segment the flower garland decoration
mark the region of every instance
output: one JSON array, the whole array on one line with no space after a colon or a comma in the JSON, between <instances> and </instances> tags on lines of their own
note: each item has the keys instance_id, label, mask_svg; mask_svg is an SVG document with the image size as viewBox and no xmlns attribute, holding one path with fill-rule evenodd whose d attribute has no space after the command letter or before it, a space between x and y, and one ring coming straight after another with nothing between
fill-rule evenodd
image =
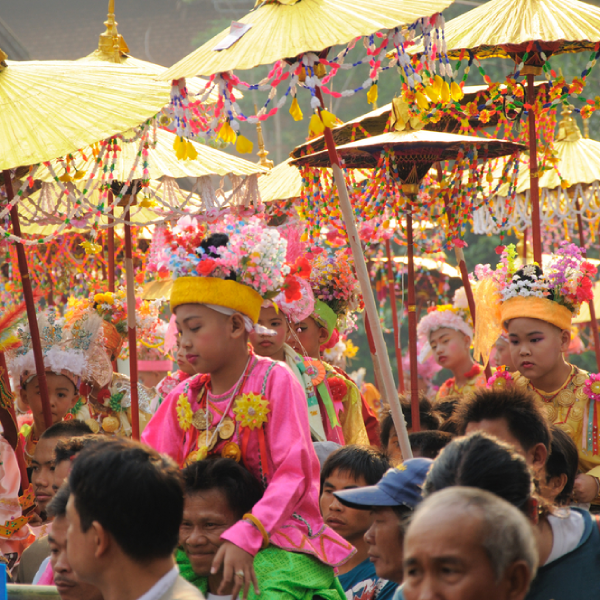
<instances>
[{"instance_id":1,"label":"flower garland decoration","mask_svg":"<svg viewBox=\"0 0 600 600\"><path fill-rule=\"evenodd\" d=\"M236 399L233 410L236 416L236 420L240 423L241 427L245 427L252 430L262 427L263 424L267 422L270 409L269 402L262 394L246 393L241 395Z\"/></svg>"},{"instance_id":2,"label":"flower garland decoration","mask_svg":"<svg viewBox=\"0 0 600 600\"><path fill-rule=\"evenodd\" d=\"M178 398L176 405L176 412L179 426L184 432L189 430L192 424L193 413L190 404L186 395L182 393Z\"/></svg>"},{"instance_id":3,"label":"flower garland decoration","mask_svg":"<svg viewBox=\"0 0 600 600\"><path fill-rule=\"evenodd\" d=\"M489 378L488 382L488 387L498 390L503 390L509 387L513 382L513 378L511 373L506 366L500 366L493 375Z\"/></svg>"},{"instance_id":4,"label":"flower garland decoration","mask_svg":"<svg viewBox=\"0 0 600 600\"><path fill-rule=\"evenodd\" d=\"M268 228L257 218L242 222L226 221L220 224L220 230L224 233L215 233L203 239L200 238L200 229L194 226L180 227L181 220L168 238L172 252L168 262L168 268L174 278L187 276L216 277L224 279L232 279L253 289L266 299L273 299L283 287L285 278L291 271L291 266L285 263L287 242L275 228Z\"/></svg>"},{"instance_id":5,"label":"flower garland decoration","mask_svg":"<svg viewBox=\"0 0 600 600\"><path fill-rule=\"evenodd\" d=\"M355 274L351 259L345 252L339 251L334 254L329 254L322 248L314 246L306 256L311 263L312 269L308 280L311 286L316 299L320 300L329 306L338 317L337 329L341 332L346 332L353 328L354 324L352 313L363 309L364 305L358 281Z\"/></svg>"}]
</instances>

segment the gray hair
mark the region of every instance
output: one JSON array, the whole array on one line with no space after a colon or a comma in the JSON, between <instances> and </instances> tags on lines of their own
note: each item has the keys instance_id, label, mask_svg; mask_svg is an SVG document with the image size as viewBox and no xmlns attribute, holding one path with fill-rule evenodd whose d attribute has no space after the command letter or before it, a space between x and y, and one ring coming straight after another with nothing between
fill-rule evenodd
<instances>
[{"instance_id":1,"label":"gray hair","mask_svg":"<svg viewBox=\"0 0 600 600\"><path fill-rule=\"evenodd\" d=\"M522 512L505 500L487 491L476 488L455 486L433 493L418 506L413 517L413 521L420 515L428 511L439 509L447 510L455 507L476 515L481 521L481 543L487 554L495 573L496 581L499 582L510 565L520 560L525 561L530 570L530 582L535 576L538 565L538 554L531 525Z\"/></svg>"}]
</instances>

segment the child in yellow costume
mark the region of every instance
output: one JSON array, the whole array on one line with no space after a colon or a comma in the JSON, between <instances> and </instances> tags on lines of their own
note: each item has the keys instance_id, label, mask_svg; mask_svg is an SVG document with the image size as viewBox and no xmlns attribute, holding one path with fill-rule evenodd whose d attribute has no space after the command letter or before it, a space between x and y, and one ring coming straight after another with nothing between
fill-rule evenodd
<instances>
[{"instance_id":1,"label":"child in yellow costume","mask_svg":"<svg viewBox=\"0 0 600 600\"><path fill-rule=\"evenodd\" d=\"M598 378L565 361L564 356L568 349L571 338L571 320L578 312L582 302L593 299L591 277L597 271L594 266L586 262L575 245L563 242L560 249L544 266L543 271L538 265L527 265L518 271L515 265L516 253L512 245L504 249L501 261L495 272L487 266L478 265L475 272L479 280L476 290L477 311L477 326L475 334L475 356L481 355L485 363L503 325L508 333L511 356L517 371L511 374L507 371L498 371L490 380L490 385L501 388L510 385L530 389L543 405L549 420L569 434L578 447L580 469L584 472L577 476L574 491L574 500L585 503L600 500L600 456L598 427L600 420Z\"/></svg>"}]
</instances>

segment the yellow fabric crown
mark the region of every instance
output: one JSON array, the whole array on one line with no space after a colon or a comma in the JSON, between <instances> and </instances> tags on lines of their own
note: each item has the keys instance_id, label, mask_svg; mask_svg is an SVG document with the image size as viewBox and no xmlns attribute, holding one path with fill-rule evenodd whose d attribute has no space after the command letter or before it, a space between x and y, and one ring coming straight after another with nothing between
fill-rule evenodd
<instances>
[{"instance_id":1,"label":"yellow fabric crown","mask_svg":"<svg viewBox=\"0 0 600 600\"><path fill-rule=\"evenodd\" d=\"M501 322L504 323L516 318L529 318L538 319L554 325L562 330L570 330L571 326L572 312L566 307L546 298L541 298L532 296L524 297L518 297L510 298L501 305Z\"/></svg>"},{"instance_id":2,"label":"yellow fabric crown","mask_svg":"<svg viewBox=\"0 0 600 600\"><path fill-rule=\"evenodd\" d=\"M212 304L229 308L249 317L254 323L258 323L263 298L254 290L248 286L231 280L209 277L182 277L175 279L170 296L170 304L172 312L179 306L185 304Z\"/></svg>"}]
</instances>

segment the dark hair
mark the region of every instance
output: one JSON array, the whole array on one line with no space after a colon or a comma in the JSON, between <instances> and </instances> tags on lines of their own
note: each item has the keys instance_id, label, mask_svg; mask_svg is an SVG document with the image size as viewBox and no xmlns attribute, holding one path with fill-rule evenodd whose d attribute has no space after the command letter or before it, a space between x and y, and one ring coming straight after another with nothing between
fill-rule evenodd
<instances>
[{"instance_id":1,"label":"dark hair","mask_svg":"<svg viewBox=\"0 0 600 600\"><path fill-rule=\"evenodd\" d=\"M483 489L493 493L525 512L527 508L527 504L533 492L532 476L524 459L509 445L483 433L477 432L469 436L454 440L444 448L429 470L423 489L425 495L453 486L473 487Z\"/></svg>"},{"instance_id":2,"label":"dark hair","mask_svg":"<svg viewBox=\"0 0 600 600\"><path fill-rule=\"evenodd\" d=\"M436 412L430 399L423 394L420 394L419 402L420 424L421 430L438 430L441 423L440 415ZM385 449L388 446L392 428L394 427L392 416L389 411L380 424L380 435L381 447ZM399 397L403 414L408 429L412 428L412 411L410 401L403 397Z\"/></svg>"},{"instance_id":3,"label":"dark hair","mask_svg":"<svg viewBox=\"0 0 600 600\"><path fill-rule=\"evenodd\" d=\"M354 445L350 445L338 449L331 453L327 458L321 470L321 475L320 479L321 491L325 480L336 470L349 475L355 479L364 478L367 485L374 485L382 478L385 473L391 466L388 457L382 452L374 448Z\"/></svg>"},{"instance_id":4,"label":"dark hair","mask_svg":"<svg viewBox=\"0 0 600 600\"><path fill-rule=\"evenodd\" d=\"M65 517L67 504L70 496L70 491L68 484L64 483L58 490L48 505L47 510L48 516L55 518Z\"/></svg>"},{"instance_id":5,"label":"dark hair","mask_svg":"<svg viewBox=\"0 0 600 600\"><path fill-rule=\"evenodd\" d=\"M453 415L461 402L463 396L455 395L450 395L435 403L435 410L441 417L444 420L450 419Z\"/></svg>"},{"instance_id":6,"label":"dark hair","mask_svg":"<svg viewBox=\"0 0 600 600\"><path fill-rule=\"evenodd\" d=\"M528 450L540 442L550 451L550 443L551 437L549 424L536 399L530 392L516 388L502 390L490 389L479 389L470 397L465 399L457 411L457 421L460 434L464 434L468 425L486 420L492 420L505 419L509 431L519 442L524 449Z\"/></svg>"},{"instance_id":7,"label":"dark hair","mask_svg":"<svg viewBox=\"0 0 600 600\"><path fill-rule=\"evenodd\" d=\"M40 437L40 439L67 438L87 435L93 433L90 427L84 422L77 419L70 419L72 420L58 422L52 425L44 431Z\"/></svg>"},{"instance_id":8,"label":"dark hair","mask_svg":"<svg viewBox=\"0 0 600 600\"><path fill-rule=\"evenodd\" d=\"M124 439L103 439L82 450L74 461L69 477L69 486L73 495L75 508L79 516L82 531L87 531L93 522L97 522L112 535L125 554L137 561L151 560L170 556L177 545L179 528L183 513L183 480L177 467L171 459L142 444Z\"/></svg>"},{"instance_id":9,"label":"dark hair","mask_svg":"<svg viewBox=\"0 0 600 600\"><path fill-rule=\"evenodd\" d=\"M559 505L568 504L572 494L575 480L578 470L578 463L579 459L577 446L570 436L559 427L552 425L551 430L552 434L551 453L546 463L546 482L548 483L551 478L559 476L563 473L567 475L567 481L564 488L556 498L555 503Z\"/></svg>"},{"instance_id":10,"label":"dark hair","mask_svg":"<svg viewBox=\"0 0 600 600\"><path fill-rule=\"evenodd\" d=\"M439 431L422 431L409 433L409 441L413 452L418 450L421 457L435 459L443 448L451 442L453 437L451 433Z\"/></svg>"},{"instance_id":11,"label":"dark hair","mask_svg":"<svg viewBox=\"0 0 600 600\"><path fill-rule=\"evenodd\" d=\"M185 494L189 495L200 492L217 489L225 495L230 509L236 514L237 518L241 519L244 514L249 513L257 502L262 498L263 492L262 485L249 471L232 459L224 458L213 459L194 462L183 470L183 475Z\"/></svg>"},{"instance_id":12,"label":"dark hair","mask_svg":"<svg viewBox=\"0 0 600 600\"><path fill-rule=\"evenodd\" d=\"M55 448L55 464L71 459L78 454L86 447L93 443L100 442L104 438L93 434L61 439L57 444Z\"/></svg>"}]
</instances>

